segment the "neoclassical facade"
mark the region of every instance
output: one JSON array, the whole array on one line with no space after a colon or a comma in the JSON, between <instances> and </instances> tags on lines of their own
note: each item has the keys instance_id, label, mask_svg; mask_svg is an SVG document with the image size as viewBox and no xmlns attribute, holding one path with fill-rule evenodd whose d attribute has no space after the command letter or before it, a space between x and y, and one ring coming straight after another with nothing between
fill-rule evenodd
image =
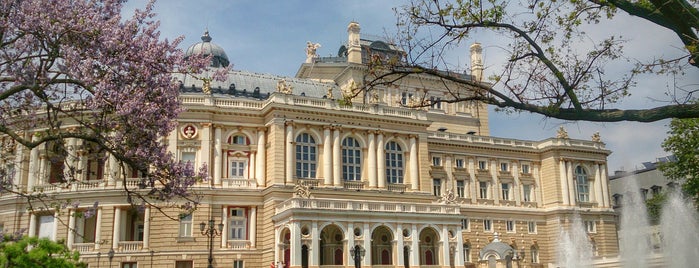
<instances>
[{"instance_id":1,"label":"neoclassical facade","mask_svg":"<svg viewBox=\"0 0 699 268\"><path fill-rule=\"evenodd\" d=\"M482 103L441 103L450 93L468 94L472 89L420 75L409 76L392 86L378 87L350 103L339 101L361 83L371 57L396 57L404 53L390 43L361 39L359 24L352 22L348 27L348 42L340 48L338 57L317 57L314 44L308 43L307 57L294 78L230 70L226 81L205 82L181 75L181 102L187 109L178 120L178 128L162 140L179 160L191 162L196 168L207 166L211 178L193 187L202 203L192 214L183 214L175 208L131 207L123 195L123 187L139 188L139 174L121 169L114 159L80 140L66 141L77 157L75 164L85 170L79 176L80 183L67 186L55 178L66 166L51 159L51 148L27 150L18 145L3 152L2 161L12 164L17 184L27 191L41 191L78 203L63 210L28 210L24 201L7 194L0 195L0 227L4 232L26 229L29 235L61 240L82 253L80 257L92 267L206 267L209 252L207 238L199 231L199 224L210 220L223 225L213 244L214 267L268 267L279 262L280 267L354 267L357 261L364 267L545 267L556 265L560 232L571 228L574 216L583 219L594 257L616 256L618 251L615 214L610 203L606 162L609 152L598 138L587 140L569 139L562 129L557 136L539 142L489 136L488 108ZM214 55L213 68L228 65L228 58L207 33L187 51L189 56L200 52ZM483 73L479 44L472 46L472 75L457 74L478 82ZM405 106L430 100L431 105L420 109ZM94 206L97 212L86 217L84 212ZM118 178L115 174L129 174L129 179Z\"/></svg>"}]
</instances>

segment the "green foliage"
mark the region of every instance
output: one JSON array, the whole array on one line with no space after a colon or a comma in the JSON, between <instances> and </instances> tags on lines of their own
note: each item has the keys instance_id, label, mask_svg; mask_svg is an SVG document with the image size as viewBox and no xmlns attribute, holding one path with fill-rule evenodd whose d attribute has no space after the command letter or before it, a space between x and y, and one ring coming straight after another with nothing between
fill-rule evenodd
<instances>
[{"instance_id":1,"label":"green foliage","mask_svg":"<svg viewBox=\"0 0 699 268\"><path fill-rule=\"evenodd\" d=\"M0 267L11 267L24 268L41 267L64 268L87 267L85 263L79 262L79 253L70 251L63 242L54 242L46 238L24 237L17 241L12 240L10 236L5 236L0 244Z\"/></svg>"},{"instance_id":2,"label":"green foliage","mask_svg":"<svg viewBox=\"0 0 699 268\"><path fill-rule=\"evenodd\" d=\"M664 163L659 166L660 170L670 179L684 181L682 185L684 193L697 201L699 198L699 118L692 118L690 119L673 119L670 123L670 129L668 132L669 136L663 142L662 147L667 151L673 154L677 157L677 162L672 162Z\"/></svg>"},{"instance_id":3,"label":"green foliage","mask_svg":"<svg viewBox=\"0 0 699 268\"><path fill-rule=\"evenodd\" d=\"M651 224L659 224L660 219L661 215L661 211L666 199L667 193L663 193L661 194L656 194L651 198L645 201L647 209L648 217Z\"/></svg>"}]
</instances>

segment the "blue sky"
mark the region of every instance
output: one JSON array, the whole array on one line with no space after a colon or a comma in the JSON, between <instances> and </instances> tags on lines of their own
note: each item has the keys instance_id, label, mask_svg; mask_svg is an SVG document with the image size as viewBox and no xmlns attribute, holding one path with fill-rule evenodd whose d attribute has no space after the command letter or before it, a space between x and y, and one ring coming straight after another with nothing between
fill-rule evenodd
<instances>
[{"instance_id":1,"label":"blue sky","mask_svg":"<svg viewBox=\"0 0 699 268\"><path fill-rule=\"evenodd\" d=\"M347 38L346 27L350 21L360 22L362 35L386 36L395 32L395 14L392 8L407 4L402 0L383 0L379 1L363 0L287 0L283 1L257 0L214 1L160 0L156 5L157 19L161 21L161 37L171 39L180 35L185 36L185 41L181 44L182 50L199 41L204 30L208 28L213 41L225 49L234 69L261 73L294 76L299 66L305 59L305 46L307 41L322 44L317 53L322 56L336 55L339 47ZM555 136L557 128L563 124L572 138L589 140L594 132L599 131L608 149L613 151L609 158L609 173L619 169L632 170L644 163L666 155L659 145L666 135L668 120L652 123L634 123L630 122L612 123L566 122L527 113L508 114L495 112L491 108L490 118L491 136L530 140L540 140ZM588 30L592 39L610 33L621 34L631 41L624 47L627 54L634 58L646 58L653 55L673 55L682 53L681 44L670 32L629 16L617 16L613 23L608 23ZM620 104L618 108L638 108L665 105L660 100L667 99L664 95L672 77L643 77L638 87L632 90L632 96ZM468 45L477 40L484 45L485 76L495 73L502 61L497 46L499 37L480 32L450 53L452 64L459 66L469 62ZM699 71L691 70L679 82L685 84L699 84ZM132 0L127 3L127 10L145 6L146 0ZM611 73L624 66L610 66Z\"/></svg>"}]
</instances>

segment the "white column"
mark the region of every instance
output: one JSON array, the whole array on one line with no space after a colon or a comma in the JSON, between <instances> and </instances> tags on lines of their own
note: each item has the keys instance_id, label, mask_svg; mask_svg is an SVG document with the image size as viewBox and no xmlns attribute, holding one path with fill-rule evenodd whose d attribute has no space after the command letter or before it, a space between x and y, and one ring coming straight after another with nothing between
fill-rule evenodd
<instances>
[{"instance_id":1,"label":"white column","mask_svg":"<svg viewBox=\"0 0 699 268\"><path fill-rule=\"evenodd\" d=\"M291 236L290 262L290 266L296 267L301 265L301 239L300 226L300 222L296 221L291 223L290 237Z\"/></svg>"},{"instance_id":2,"label":"white column","mask_svg":"<svg viewBox=\"0 0 699 268\"><path fill-rule=\"evenodd\" d=\"M514 200L515 200L516 206L520 206L520 205L522 201L522 184L519 177L520 171L519 173L519 168L518 164L513 162L512 165L512 172L514 179L513 187L512 191Z\"/></svg>"},{"instance_id":3,"label":"white column","mask_svg":"<svg viewBox=\"0 0 699 268\"><path fill-rule=\"evenodd\" d=\"M280 258L280 243L279 241L281 240L280 233L280 228L276 227L275 226L274 233L274 239L273 243L274 249L274 262L275 264L280 261L279 256Z\"/></svg>"},{"instance_id":4,"label":"white column","mask_svg":"<svg viewBox=\"0 0 699 268\"><path fill-rule=\"evenodd\" d=\"M326 126L324 129L323 136L324 141L323 142L323 163L324 185L328 186L333 184L333 178L332 176L333 174L332 151L332 139L330 130L330 126Z\"/></svg>"},{"instance_id":5,"label":"white column","mask_svg":"<svg viewBox=\"0 0 699 268\"><path fill-rule=\"evenodd\" d=\"M469 158L468 161L469 161L468 166L470 181L469 186L469 190L471 193L471 203L473 204L477 204L477 199L480 198L478 192L479 182L475 174L475 162L473 158Z\"/></svg>"},{"instance_id":6,"label":"white column","mask_svg":"<svg viewBox=\"0 0 699 268\"><path fill-rule=\"evenodd\" d=\"M566 163L563 159L559 159L559 168L561 188L562 201L562 205L566 205L570 204L569 199L568 188L568 184L566 168Z\"/></svg>"},{"instance_id":7,"label":"white column","mask_svg":"<svg viewBox=\"0 0 699 268\"><path fill-rule=\"evenodd\" d=\"M222 131L220 126L214 126L214 150L213 154L214 158L214 163L213 167L214 169L213 173L214 177L214 185L221 185L222 171L223 170L222 165Z\"/></svg>"},{"instance_id":8,"label":"white column","mask_svg":"<svg viewBox=\"0 0 699 268\"><path fill-rule=\"evenodd\" d=\"M371 233L369 225L370 224L365 222L363 225L363 230L362 232L364 236L364 243L363 247L365 250L365 255L362 261L362 266L371 267L372 254L371 245Z\"/></svg>"},{"instance_id":9,"label":"white column","mask_svg":"<svg viewBox=\"0 0 699 268\"><path fill-rule=\"evenodd\" d=\"M116 185L117 180L120 176L120 164L115 156L111 154L109 154L109 171L107 184L108 186L112 186Z\"/></svg>"},{"instance_id":10,"label":"white column","mask_svg":"<svg viewBox=\"0 0 699 268\"><path fill-rule=\"evenodd\" d=\"M30 156L30 160L29 165L27 187L27 192L33 192L33 188L36 183L40 173L39 170L40 166L39 159L39 149L36 147L31 149ZM36 139L36 137L33 137L34 142Z\"/></svg>"},{"instance_id":11,"label":"white column","mask_svg":"<svg viewBox=\"0 0 699 268\"><path fill-rule=\"evenodd\" d=\"M404 249L403 251L404 245L404 238L402 230L402 225L401 223L397 223L396 230L396 234L395 232L394 236L396 239L396 250L395 248L397 255L397 265L401 267L405 266L404 265Z\"/></svg>"},{"instance_id":12,"label":"white column","mask_svg":"<svg viewBox=\"0 0 699 268\"><path fill-rule=\"evenodd\" d=\"M178 126L168 135L167 139L168 143L167 149L168 147L168 151L175 155L177 154L177 148L178 136L179 126Z\"/></svg>"},{"instance_id":13,"label":"white column","mask_svg":"<svg viewBox=\"0 0 699 268\"><path fill-rule=\"evenodd\" d=\"M375 137L374 132L370 131L368 135L368 143L369 141L367 152L368 152L367 165L366 163L367 168L369 185L370 188L375 188L377 184L377 153Z\"/></svg>"},{"instance_id":14,"label":"white column","mask_svg":"<svg viewBox=\"0 0 699 268\"><path fill-rule=\"evenodd\" d=\"M221 221L224 225L224 229L222 230L221 237L221 248L227 248L228 234L229 225L227 218L228 214L227 207L223 206L221 210Z\"/></svg>"},{"instance_id":15,"label":"white column","mask_svg":"<svg viewBox=\"0 0 699 268\"><path fill-rule=\"evenodd\" d=\"M258 137L257 152L256 156L257 158L256 165L256 169L257 169L255 173L257 180L258 187L265 187L266 183L266 167L265 163L266 157L266 140L265 131L263 127L258 130Z\"/></svg>"},{"instance_id":16,"label":"white column","mask_svg":"<svg viewBox=\"0 0 699 268\"><path fill-rule=\"evenodd\" d=\"M75 210L70 209L68 214L69 216L68 229L67 244L67 248L71 251L74 243L75 235Z\"/></svg>"},{"instance_id":17,"label":"white column","mask_svg":"<svg viewBox=\"0 0 699 268\"><path fill-rule=\"evenodd\" d=\"M211 160L211 156L212 152L211 147L211 129L212 125L207 123L202 124L201 136L201 140L200 159L199 164L194 166L201 166L205 163L208 167L209 175L209 179L211 179L209 183L216 186L216 182L214 178L216 175L212 169L216 170L216 162L212 166Z\"/></svg>"},{"instance_id":18,"label":"white column","mask_svg":"<svg viewBox=\"0 0 699 268\"><path fill-rule=\"evenodd\" d=\"M257 226L257 208L258 207L254 206L251 208L250 217L250 232L249 230L250 236L250 244L251 248L256 248L256 244ZM226 239L221 239L224 240Z\"/></svg>"},{"instance_id":19,"label":"white column","mask_svg":"<svg viewBox=\"0 0 699 268\"><path fill-rule=\"evenodd\" d=\"M410 160L409 164L410 170L410 175L411 189L414 190L418 190L419 188L418 159L416 139L414 136L411 136L409 140L410 144Z\"/></svg>"},{"instance_id":20,"label":"white column","mask_svg":"<svg viewBox=\"0 0 699 268\"><path fill-rule=\"evenodd\" d=\"M317 221L314 220L312 223L311 234L311 238L312 236L309 258L310 258L309 263L310 266L315 266L319 265L318 261L319 259L320 249L319 242L320 238Z\"/></svg>"},{"instance_id":21,"label":"white column","mask_svg":"<svg viewBox=\"0 0 699 268\"><path fill-rule=\"evenodd\" d=\"M501 188L497 175L498 171L497 160L493 160L489 161L490 165L489 172L490 170L491 178L491 187L492 199L494 200L494 204L498 205L499 203L500 205L501 195Z\"/></svg>"},{"instance_id":22,"label":"white column","mask_svg":"<svg viewBox=\"0 0 699 268\"><path fill-rule=\"evenodd\" d=\"M385 150L384 138L383 133L379 132L377 139L377 149L376 147L377 155L377 180L379 188L386 188L386 181Z\"/></svg>"},{"instance_id":23,"label":"white column","mask_svg":"<svg viewBox=\"0 0 699 268\"><path fill-rule=\"evenodd\" d=\"M47 157L44 153L43 155L39 155L39 174L36 180L37 184L46 184L47 182L48 175L46 171L47 169L47 163L48 165Z\"/></svg>"},{"instance_id":24,"label":"white column","mask_svg":"<svg viewBox=\"0 0 699 268\"><path fill-rule=\"evenodd\" d=\"M255 151L251 151L249 156L250 162L248 170L249 170L249 174L248 179L250 180L254 180L255 184L257 183L256 171L257 171L256 165L258 164L256 162L257 158L256 156L257 152Z\"/></svg>"},{"instance_id":25,"label":"white column","mask_svg":"<svg viewBox=\"0 0 699 268\"><path fill-rule=\"evenodd\" d=\"M349 250L353 248L355 244L354 239L354 224L351 222L349 222L348 225L346 233L347 233L347 244L346 244L344 252L346 257L346 266L353 266L354 264L353 259L351 255Z\"/></svg>"},{"instance_id":26,"label":"white column","mask_svg":"<svg viewBox=\"0 0 699 268\"><path fill-rule=\"evenodd\" d=\"M144 213L144 221L143 246L144 250L149 248L149 244L150 236L149 238L150 230L151 217L150 215L151 211L151 207L146 207Z\"/></svg>"},{"instance_id":27,"label":"white column","mask_svg":"<svg viewBox=\"0 0 699 268\"><path fill-rule=\"evenodd\" d=\"M455 266L458 267L463 267L464 265L464 261L463 242L463 238L461 226L457 227L456 235L457 243L456 248L454 254L454 258Z\"/></svg>"},{"instance_id":28,"label":"white column","mask_svg":"<svg viewBox=\"0 0 699 268\"><path fill-rule=\"evenodd\" d=\"M449 255L450 251L449 242L449 236L448 232L447 227L448 226L444 225L442 227L442 236L441 234L442 242L443 263L443 266L450 267L450 260Z\"/></svg>"},{"instance_id":29,"label":"white column","mask_svg":"<svg viewBox=\"0 0 699 268\"><path fill-rule=\"evenodd\" d=\"M610 207L610 200L608 187L608 183L607 170L606 165L602 164L600 166L601 172L602 190L603 206L606 207Z\"/></svg>"},{"instance_id":30,"label":"white column","mask_svg":"<svg viewBox=\"0 0 699 268\"><path fill-rule=\"evenodd\" d=\"M36 226L37 222L37 218L35 214L31 212L30 217L28 236L33 237L37 236L37 228Z\"/></svg>"},{"instance_id":31,"label":"white column","mask_svg":"<svg viewBox=\"0 0 699 268\"><path fill-rule=\"evenodd\" d=\"M102 214L103 212L101 207L98 207L96 212L96 216L95 235L95 249L100 249L101 241L101 232L102 218Z\"/></svg>"},{"instance_id":32,"label":"white column","mask_svg":"<svg viewBox=\"0 0 699 268\"><path fill-rule=\"evenodd\" d=\"M293 125L290 123L288 123L286 129L286 140L285 144L286 148L285 167L286 167L285 182L288 183L293 183L294 160L294 146Z\"/></svg>"},{"instance_id":33,"label":"white column","mask_svg":"<svg viewBox=\"0 0 699 268\"><path fill-rule=\"evenodd\" d=\"M591 198L591 201L596 201L598 207L602 207L604 206L602 190L602 183L601 174L599 166L599 164L595 164L594 167L594 193L595 191L594 199Z\"/></svg>"},{"instance_id":34,"label":"white column","mask_svg":"<svg viewBox=\"0 0 699 268\"><path fill-rule=\"evenodd\" d=\"M13 185L18 186L16 187L21 187L25 171L24 166L24 158L25 152L24 147L21 143L17 142L15 148L16 153L14 163L14 174L10 174L13 176ZM26 189L20 188L19 191L22 191ZM27 190L28 193L32 191Z\"/></svg>"},{"instance_id":35,"label":"white column","mask_svg":"<svg viewBox=\"0 0 699 268\"><path fill-rule=\"evenodd\" d=\"M57 241L58 223L58 219L59 215L58 211L54 211L54 218L52 228L52 235L50 239L53 241Z\"/></svg>"},{"instance_id":36,"label":"white column","mask_svg":"<svg viewBox=\"0 0 699 268\"><path fill-rule=\"evenodd\" d=\"M66 160L67 164L64 168L63 174L71 176L73 180L79 181L83 181L87 179L87 175L90 171L87 165L87 159L88 157L87 150L83 149L78 149L78 139L74 138L68 138L67 141L67 148L68 154ZM73 183L73 190L77 190L77 183ZM64 179L68 180L71 178L67 177ZM80 170L83 172L74 172Z\"/></svg>"},{"instance_id":37,"label":"white column","mask_svg":"<svg viewBox=\"0 0 699 268\"><path fill-rule=\"evenodd\" d=\"M339 127L335 127L333 134L333 146L332 150L333 154L333 183L335 187L342 187L342 169L341 150L340 131Z\"/></svg>"},{"instance_id":38,"label":"white column","mask_svg":"<svg viewBox=\"0 0 699 268\"><path fill-rule=\"evenodd\" d=\"M114 214L113 231L112 244L112 248L116 250L118 248L120 236L121 224L121 209L117 207L118 208L114 208Z\"/></svg>"},{"instance_id":39,"label":"white column","mask_svg":"<svg viewBox=\"0 0 699 268\"><path fill-rule=\"evenodd\" d=\"M575 194L576 190L576 186L573 174L573 163L568 161L566 167L567 165L567 180L568 186L569 200L571 205L574 206L576 205L576 196Z\"/></svg>"},{"instance_id":40,"label":"white column","mask_svg":"<svg viewBox=\"0 0 699 268\"><path fill-rule=\"evenodd\" d=\"M536 200L538 206L542 206L543 204L543 190L541 187L542 184L541 179L539 173L539 166L535 165L532 165L533 174L535 181L535 185L532 191L534 196L533 196L532 200Z\"/></svg>"},{"instance_id":41,"label":"white column","mask_svg":"<svg viewBox=\"0 0 699 268\"><path fill-rule=\"evenodd\" d=\"M410 254L410 263L411 267L419 267L419 257L420 253L419 244L419 235L417 232L417 226L414 224L412 224L412 228L411 232L412 238L412 242Z\"/></svg>"}]
</instances>

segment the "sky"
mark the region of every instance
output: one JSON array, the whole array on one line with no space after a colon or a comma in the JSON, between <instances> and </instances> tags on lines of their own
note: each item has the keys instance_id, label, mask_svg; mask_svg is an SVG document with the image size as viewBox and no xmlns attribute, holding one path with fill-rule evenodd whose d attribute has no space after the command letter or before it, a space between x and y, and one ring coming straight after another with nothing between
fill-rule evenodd
<instances>
[{"instance_id":1,"label":"sky","mask_svg":"<svg viewBox=\"0 0 699 268\"><path fill-rule=\"evenodd\" d=\"M406 0L343 0L287 0L283 1L255 0L216 1L212 0L159 0L155 7L156 19L160 21L161 38L173 39L179 36L186 37L179 47L183 49L199 41L204 30L208 29L213 42L224 49L233 65L233 69L288 76L294 76L306 57L305 50L307 40L322 45L316 52L321 56L336 56L339 47L347 40L347 25L353 20L360 24L362 38L369 35L382 37L395 33L396 16L393 9L407 4ZM613 152L608 159L608 169L611 175L616 170L631 171L642 167L641 162L651 162L668 154L660 146L667 134L669 119L651 123L620 122L612 123L568 122L528 113L510 113L497 112L490 108L490 136L526 140L541 140L555 136L558 128L563 125L571 138L589 140L594 132L599 132L608 149ZM591 40L611 34L621 35L629 41L624 46L627 57L646 59L650 57L678 55L683 52L681 42L670 32L637 18L619 15L613 21L588 30ZM631 89L632 95L619 104L616 108L644 108L664 105L665 95L672 83L699 85L699 71L692 69L679 80L675 77L664 76L642 77L638 80L638 87ZM501 37L485 33L477 33L450 52L451 63L456 66L466 65L470 59L468 46L474 42L482 43L485 64L484 77L497 73L497 69L502 63L502 55L498 47ZM146 0L130 0L124 10L145 7ZM609 73L617 72L624 69L624 64L609 66Z\"/></svg>"}]
</instances>

